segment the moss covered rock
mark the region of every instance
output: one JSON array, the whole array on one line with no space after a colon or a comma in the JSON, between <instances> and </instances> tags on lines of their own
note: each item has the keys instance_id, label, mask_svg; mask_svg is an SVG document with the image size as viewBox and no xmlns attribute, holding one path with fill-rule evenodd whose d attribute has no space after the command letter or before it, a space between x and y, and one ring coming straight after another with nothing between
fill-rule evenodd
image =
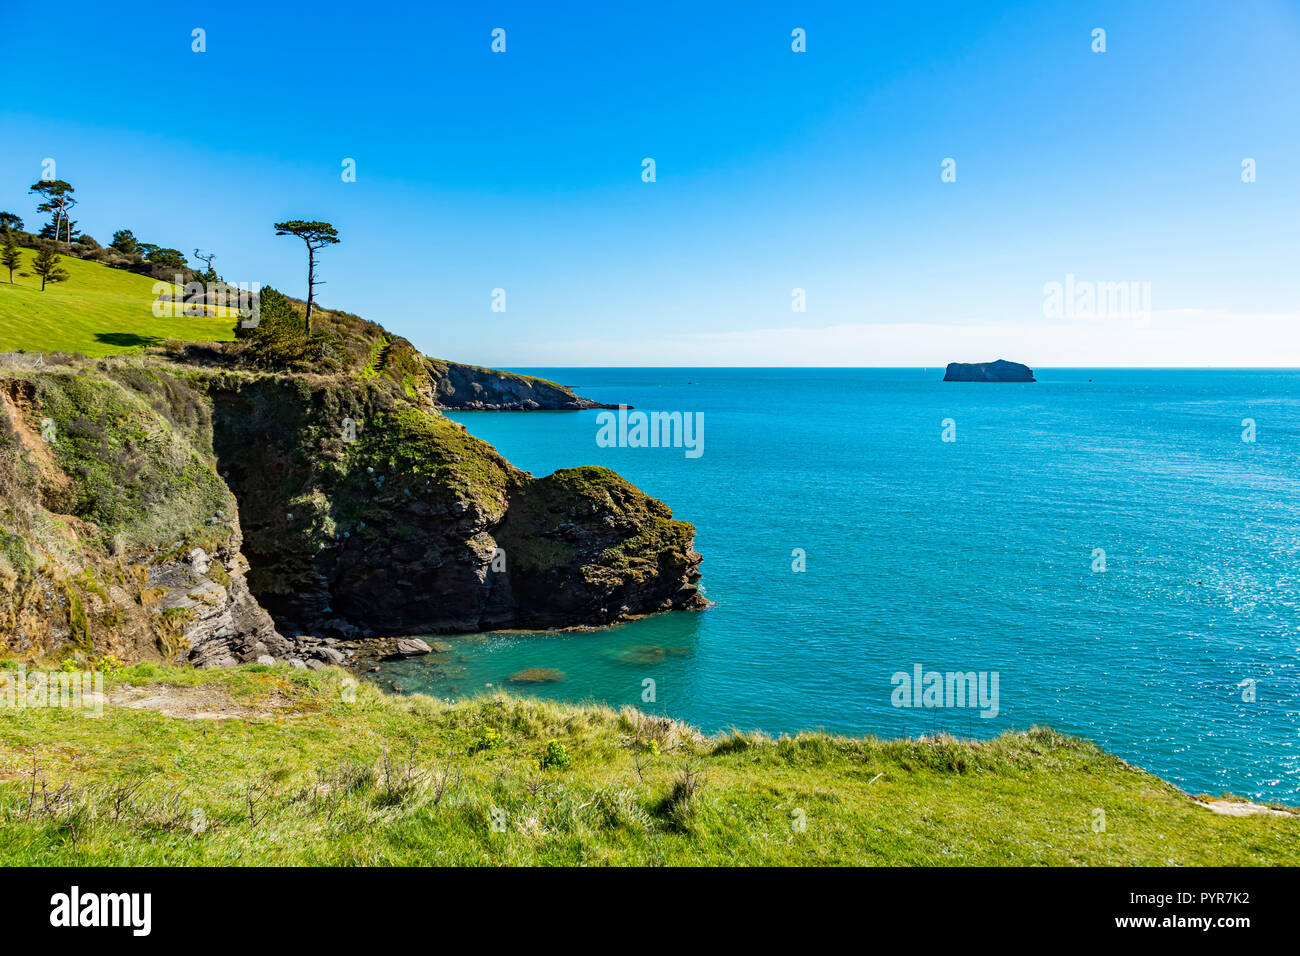
<instances>
[{"instance_id":1,"label":"moss covered rock","mask_svg":"<svg viewBox=\"0 0 1300 956\"><path fill-rule=\"evenodd\" d=\"M252 589L289 632L321 632L344 623L379 634L471 631L501 627L599 624L653 611L703 605L695 585L700 557L691 546L695 529L606 468L580 468L537 479L518 469L460 425L410 397L400 382L385 378L308 381L294 376L221 376L207 381L214 406L215 447L220 468L240 502Z\"/></svg>"},{"instance_id":2,"label":"moss covered rock","mask_svg":"<svg viewBox=\"0 0 1300 956\"><path fill-rule=\"evenodd\" d=\"M662 502L647 495L607 468L591 466L564 470L520 485L511 499L505 522L497 532L509 565L513 592L519 608L519 624L544 627L558 622L603 624L654 611L701 607L706 603L698 590L700 556L693 548L695 529L690 523L674 520L670 509Z\"/></svg>"}]
</instances>

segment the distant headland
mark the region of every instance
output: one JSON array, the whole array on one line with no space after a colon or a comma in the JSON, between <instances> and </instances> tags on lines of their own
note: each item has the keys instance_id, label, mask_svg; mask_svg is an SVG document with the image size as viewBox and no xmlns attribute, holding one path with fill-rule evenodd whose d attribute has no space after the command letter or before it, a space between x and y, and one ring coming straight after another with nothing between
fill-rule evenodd
<instances>
[{"instance_id":1,"label":"distant headland","mask_svg":"<svg viewBox=\"0 0 1300 956\"><path fill-rule=\"evenodd\" d=\"M1033 371L1025 365L1004 360L983 363L948 363L943 381L974 382L1036 382Z\"/></svg>"}]
</instances>

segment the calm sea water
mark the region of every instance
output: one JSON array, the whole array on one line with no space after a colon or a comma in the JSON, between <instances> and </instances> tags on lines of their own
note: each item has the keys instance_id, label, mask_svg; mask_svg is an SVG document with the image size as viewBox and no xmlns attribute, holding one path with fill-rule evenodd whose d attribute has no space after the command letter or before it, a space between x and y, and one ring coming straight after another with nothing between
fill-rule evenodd
<instances>
[{"instance_id":1,"label":"calm sea water","mask_svg":"<svg viewBox=\"0 0 1300 956\"><path fill-rule=\"evenodd\" d=\"M635 705L714 731L734 727L779 733L810 729L891 737L945 731L978 738L1039 723L1082 736L1193 792L1236 793L1300 804L1300 371L1040 370L1036 385L941 383L942 370L528 369L601 401L704 415L704 455L690 460L680 448L598 448L596 412L453 414L517 465L537 475L580 464L609 465L696 525L710 610L660 616L590 633L501 634L446 637L452 652L386 666L380 679L447 698L480 693L526 667L556 668L566 680L528 688L539 696ZM894 707L895 673L983 671L998 678L997 716L983 717L977 707ZM1243 418L1255 421L1255 442L1243 442ZM796 548L806 553L806 571L792 570ZM944 419L955 422L954 442L942 441ZM646 678L654 681L655 702L643 701Z\"/></svg>"}]
</instances>

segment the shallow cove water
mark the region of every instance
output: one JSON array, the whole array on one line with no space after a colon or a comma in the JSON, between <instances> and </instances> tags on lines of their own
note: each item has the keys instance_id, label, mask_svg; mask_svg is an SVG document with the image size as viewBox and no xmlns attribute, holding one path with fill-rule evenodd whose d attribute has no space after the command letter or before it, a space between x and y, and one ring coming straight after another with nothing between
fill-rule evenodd
<instances>
[{"instance_id":1,"label":"shallow cove water","mask_svg":"<svg viewBox=\"0 0 1300 956\"><path fill-rule=\"evenodd\" d=\"M582 464L608 465L694 523L710 609L657 616L591 632L438 636L452 651L383 665L379 683L453 699L502 686L548 698L626 704L685 720L709 732L732 727L777 733L813 729L891 737L943 731L979 738L1038 724L1081 735L1190 791L1300 801L1300 371L1038 370L1036 384L942 383L943 368L925 369L519 369L572 386L582 396L644 410L703 414L703 455L690 459L683 448L599 447L597 412L450 413L518 466L538 475ZM917 664L923 672L976 672L997 680L996 708L899 706L897 673L911 677ZM508 676L531 667L563 671L564 680L511 684ZM1243 441L1244 418L1255 421L1255 442ZM806 553L805 571L792 570L796 548ZM643 701L647 679L654 681L655 701Z\"/></svg>"}]
</instances>

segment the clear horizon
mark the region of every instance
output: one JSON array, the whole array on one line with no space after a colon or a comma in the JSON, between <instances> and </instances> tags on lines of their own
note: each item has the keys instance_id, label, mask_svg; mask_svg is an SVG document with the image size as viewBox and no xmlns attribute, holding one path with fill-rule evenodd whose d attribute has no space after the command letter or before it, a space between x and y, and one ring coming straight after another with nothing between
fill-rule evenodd
<instances>
[{"instance_id":1,"label":"clear horizon","mask_svg":"<svg viewBox=\"0 0 1300 956\"><path fill-rule=\"evenodd\" d=\"M271 223L288 218L328 219L343 241L323 253L321 302L379 322L431 355L490 367L922 367L1005 358L1037 368L1300 368L1296 155L1300 154L1300 7L1280 0L1097 5L1027 2L993 10L950 2L881 12L839 2L796 11L778 3L746 6L745 16L673 2L645 11L536 10L512 3L477 12L409 7L373 20L330 0L309 23L293 13L235 0L218 9L182 12L68 3L81 35L38 100L12 100L0 109L0 207L40 226L29 187L48 158L77 189L79 226L104 245L119 228L161 245L214 252L221 275L305 295L301 243L274 236ZM39 37L45 8L16 6L0 13L0 50L14 75L41 76L48 54ZM121 63L147 63L154 94L129 89ZM1090 288L1053 312L1048 287ZM305 80L293 64L308 58L323 72ZM491 51L496 28L505 29L505 53ZM644 159L655 160L655 182L643 182ZM492 311L496 289L505 290L505 312ZM794 30L804 30L805 52L792 50Z\"/></svg>"},{"instance_id":2,"label":"clear horizon","mask_svg":"<svg viewBox=\"0 0 1300 956\"><path fill-rule=\"evenodd\" d=\"M594 369L607 370L630 369L648 370L661 369L695 369L699 370L722 369L788 370L805 369L880 370L924 371L931 369L944 369L948 363L927 365L893 365L877 366L855 365L654 365L631 366L609 365L564 365L494 366L500 370L507 371L526 369ZM1213 371L1220 372L1243 371L1300 371L1300 366L1207 366L1029 366L1034 371Z\"/></svg>"}]
</instances>

